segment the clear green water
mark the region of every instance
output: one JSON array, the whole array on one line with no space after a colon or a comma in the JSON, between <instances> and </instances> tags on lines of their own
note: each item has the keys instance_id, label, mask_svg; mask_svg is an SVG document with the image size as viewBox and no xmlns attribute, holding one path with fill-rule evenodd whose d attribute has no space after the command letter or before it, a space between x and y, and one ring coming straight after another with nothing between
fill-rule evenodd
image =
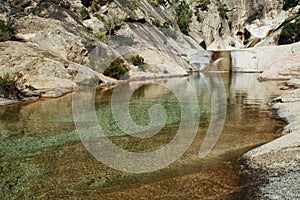
<instances>
[{"instance_id":1,"label":"clear green water","mask_svg":"<svg viewBox=\"0 0 300 200\"><path fill-rule=\"evenodd\" d=\"M239 184L239 176L236 170L236 158L244 152L254 147L272 140L277 137L275 133L283 124L270 118L269 108L266 104L270 99L281 94L278 89L282 82L271 82L259 83L256 79L257 74L222 74L226 96L226 121L221 135L216 145L210 154L203 159L198 159L198 153L207 131L211 116L211 101L208 87L203 80L203 76L211 83L210 88L215 89L220 86L214 80L213 74L203 75L196 74L189 77L150 81L135 92L131 99L129 108L132 119L139 125L147 125L150 121L148 111L151 106L160 103L166 110L167 115L166 124L159 133L149 139L142 139L125 135L113 119L110 107L112 90L98 90L95 99L95 107L99 122L104 131L116 145L133 152L145 152L159 149L166 145L176 134L181 120L180 106L175 96L167 89L158 85L162 82L173 85L179 88L186 88L187 81L195 87L199 104L196 106L200 113L199 128L196 136L191 146L181 158L164 169L149 173L139 174L132 174L114 170L97 161L87 150L82 143L76 131L73 119L72 108L72 94L56 99L41 100L31 103L24 103L0 107L0 169L1 173L0 194L4 199L19 198L75 198L84 199L88 198L107 199L221 199L242 188ZM195 119L190 119L184 122L187 134L189 133L189 124ZM125 86L130 88L142 82L132 82Z\"/></svg>"}]
</instances>

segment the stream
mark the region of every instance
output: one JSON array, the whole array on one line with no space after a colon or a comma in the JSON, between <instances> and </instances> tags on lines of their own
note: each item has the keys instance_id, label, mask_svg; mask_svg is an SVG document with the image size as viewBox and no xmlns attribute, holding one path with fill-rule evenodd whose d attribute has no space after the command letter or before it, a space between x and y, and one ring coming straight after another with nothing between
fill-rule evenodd
<instances>
[{"instance_id":1,"label":"stream","mask_svg":"<svg viewBox=\"0 0 300 200\"><path fill-rule=\"evenodd\" d=\"M196 73L188 77L180 78L149 80L141 82L137 81L122 84L122 91L133 91L128 106L131 119L140 127L144 127L151 123L150 108L158 104L164 108L164 112L154 113L158 124L163 121L163 126L158 129L154 127L142 129L143 134L155 132L151 137L136 137L132 134L126 134L114 119L118 113L111 111L113 89L99 89L83 96L74 109L74 94L70 94L54 99L42 99L35 102L26 102L0 107L0 135L1 139L0 152L0 183L1 187L0 196L6 199L42 199L46 198L107 199L223 199L242 189L237 158L247 151L279 137L276 133L285 123L271 118L272 114L267 103L272 99L284 93L279 89L284 83L279 81L257 82L258 74ZM122 171L112 168L123 161L122 155L114 152L108 152L98 158L94 151L102 150L91 147L100 138L106 138L114 145L127 151L140 154L160 150L175 139L181 128L187 140L192 139L179 157L168 162L168 157L164 157L167 166L158 165L159 169L148 167L145 162L138 166L128 160L128 169L142 171L144 173L129 173L126 169ZM77 105L87 110L92 109L104 134L89 136L88 127L84 129L78 127L79 118L74 122ZM179 103L177 96L165 86L171 86L184 95ZM181 109L188 106L191 114L183 118ZM107 162L115 162L110 166L99 161L104 157L110 157ZM201 147L205 148L204 143L208 144L205 153L200 157ZM121 94L113 104L121 105L124 101L120 99ZM88 115L85 120L92 120ZM214 136L216 130L221 130ZM178 148L173 149L176 153ZM188 105L193 102L197 104ZM194 110L198 112L195 116Z\"/></svg>"}]
</instances>

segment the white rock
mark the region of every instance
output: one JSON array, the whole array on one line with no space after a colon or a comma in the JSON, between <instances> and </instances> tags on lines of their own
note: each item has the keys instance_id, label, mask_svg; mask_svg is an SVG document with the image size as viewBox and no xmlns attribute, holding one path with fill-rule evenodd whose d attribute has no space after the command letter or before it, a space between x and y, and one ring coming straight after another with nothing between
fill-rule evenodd
<instances>
[{"instance_id":1,"label":"white rock","mask_svg":"<svg viewBox=\"0 0 300 200\"><path fill-rule=\"evenodd\" d=\"M261 81L262 80L271 79L284 79L288 80L300 73L300 53L299 55L287 57L287 58L277 60L274 62L273 62L266 67L269 70L264 71L260 76Z\"/></svg>"},{"instance_id":2,"label":"white rock","mask_svg":"<svg viewBox=\"0 0 300 200\"><path fill-rule=\"evenodd\" d=\"M276 46L264 47L259 47L251 48L247 49L233 50L231 54L232 58L232 67L233 71L240 72L262 72L267 70L270 69L272 63L279 60L288 58L292 56L300 54L300 42L289 45Z\"/></svg>"},{"instance_id":3,"label":"white rock","mask_svg":"<svg viewBox=\"0 0 300 200\"><path fill-rule=\"evenodd\" d=\"M83 21L83 25L88 28L91 28L93 31L93 33L98 33L102 31L103 29L104 31L104 24L97 18L92 16L91 19L88 19Z\"/></svg>"}]
</instances>

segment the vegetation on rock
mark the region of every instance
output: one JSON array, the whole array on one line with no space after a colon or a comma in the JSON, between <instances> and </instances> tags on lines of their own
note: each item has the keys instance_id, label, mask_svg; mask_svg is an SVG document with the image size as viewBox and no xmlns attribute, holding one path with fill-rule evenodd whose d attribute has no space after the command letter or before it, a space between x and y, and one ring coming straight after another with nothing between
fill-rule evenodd
<instances>
[{"instance_id":1,"label":"vegetation on rock","mask_svg":"<svg viewBox=\"0 0 300 200\"><path fill-rule=\"evenodd\" d=\"M121 29L124 21L123 19L120 19L116 17L110 19L106 21L105 22L105 28L107 31L107 35L114 35L115 33L116 32Z\"/></svg>"},{"instance_id":2,"label":"vegetation on rock","mask_svg":"<svg viewBox=\"0 0 300 200\"><path fill-rule=\"evenodd\" d=\"M0 76L0 97L12 99L20 99L21 97L21 92L18 86L21 82L22 75L19 73L13 75L7 74L2 75L4 76Z\"/></svg>"},{"instance_id":3,"label":"vegetation on rock","mask_svg":"<svg viewBox=\"0 0 300 200\"><path fill-rule=\"evenodd\" d=\"M188 35L189 28L189 24L193 15L193 13L189 6L189 5L186 0L182 0L176 9L177 23L182 33Z\"/></svg>"},{"instance_id":4,"label":"vegetation on rock","mask_svg":"<svg viewBox=\"0 0 300 200\"><path fill-rule=\"evenodd\" d=\"M128 69L127 65L126 65L124 60L123 59L119 57L120 58L116 58L105 70L103 74L106 76L108 76L114 78L118 80L122 79L126 79L128 78L127 74L129 70Z\"/></svg>"},{"instance_id":5,"label":"vegetation on rock","mask_svg":"<svg viewBox=\"0 0 300 200\"><path fill-rule=\"evenodd\" d=\"M300 2L300 0L284 0L283 10L284 8L284 10L288 10L290 8L297 6Z\"/></svg>"},{"instance_id":6,"label":"vegetation on rock","mask_svg":"<svg viewBox=\"0 0 300 200\"><path fill-rule=\"evenodd\" d=\"M131 11L132 11L136 10L139 6L139 2L136 0L131 0L127 2L124 6L125 7Z\"/></svg>"},{"instance_id":7,"label":"vegetation on rock","mask_svg":"<svg viewBox=\"0 0 300 200\"><path fill-rule=\"evenodd\" d=\"M210 0L199 0L200 5L198 7L203 11L208 11L209 8L208 7L209 4L211 3Z\"/></svg>"},{"instance_id":8,"label":"vegetation on rock","mask_svg":"<svg viewBox=\"0 0 300 200\"><path fill-rule=\"evenodd\" d=\"M141 56L137 54L138 55L133 55L130 60L133 65L138 66L141 70L145 71L145 67L146 63L144 58Z\"/></svg>"},{"instance_id":9,"label":"vegetation on rock","mask_svg":"<svg viewBox=\"0 0 300 200\"><path fill-rule=\"evenodd\" d=\"M95 33L94 36L100 40L101 42L105 42L107 39L107 37L106 33L102 32L97 32L99 33Z\"/></svg>"},{"instance_id":10,"label":"vegetation on rock","mask_svg":"<svg viewBox=\"0 0 300 200\"><path fill-rule=\"evenodd\" d=\"M200 12L198 8L195 13L196 17L197 17L197 21L201 23L202 22L204 21L204 17L200 14Z\"/></svg>"},{"instance_id":11,"label":"vegetation on rock","mask_svg":"<svg viewBox=\"0 0 300 200\"><path fill-rule=\"evenodd\" d=\"M15 36L15 31L14 27L10 26L5 24L4 21L0 20L0 42L1 42L13 39Z\"/></svg>"},{"instance_id":12,"label":"vegetation on rock","mask_svg":"<svg viewBox=\"0 0 300 200\"><path fill-rule=\"evenodd\" d=\"M83 7L80 9L80 13L82 20L90 19L89 13L87 9Z\"/></svg>"},{"instance_id":13,"label":"vegetation on rock","mask_svg":"<svg viewBox=\"0 0 300 200\"><path fill-rule=\"evenodd\" d=\"M112 0L81 0L82 4L86 7L89 8L87 7L94 6L102 6L110 2L112 2Z\"/></svg>"},{"instance_id":14,"label":"vegetation on rock","mask_svg":"<svg viewBox=\"0 0 300 200\"><path fill-rule=\"evenodd\" d=\"M230 11L227 7L227 5L220 2L218 2L218 3L217 7L218 5L218 10L219 14L222 19L228 19L228 17L227 13Z\"/></svg>"},{"instance_id":15,"label":"vegetation on rock","mask_svg":"<svg viewBox=\"0 0 300 200\"><path fill-rule=\"evenodd\" d=\"M289 44L294 43L300 41L300 15L299 17L283 26L283 28L278 42L280 45L285 44Z\"/></svg>"},{"instance_id":16,"label":"vegetation on rock","mask_svg":"<svg viewBox=\"0 0 300 200\"><path fill-rule=\"evenodd\" d=\"M143 57L137 54L138 55L135 55L131 57L131 63L136 66L144 65L145 63L145 61Z\"/></svg>"}]
</instances>

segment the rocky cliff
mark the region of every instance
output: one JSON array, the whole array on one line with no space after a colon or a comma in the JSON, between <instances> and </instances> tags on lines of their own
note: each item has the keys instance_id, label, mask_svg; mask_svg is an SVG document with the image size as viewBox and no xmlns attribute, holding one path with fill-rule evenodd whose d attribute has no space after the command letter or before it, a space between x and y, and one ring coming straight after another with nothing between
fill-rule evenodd
<instances>
[{"instance_id":1,"label":"rocky cliff","mask_svg":"<svg viewBox=\"0 0 300 200\"><path fill-rule=\"evenodd\" d=\"M0 65L0 76L6 73L21 73L25 82L24 88L30 88L34 90L34 94L44 95L51 94L64 88L74 88L82 84L86 85L101 84L115 84L116 80L105 76L125 78L146 78L167 77L187 75L188 71L207 69L212 61L212 52L204 49L215 51L238 49L257 46L277 45L282 39L281 28L288 24L298 23L299 11L299 2L286 4L290 1L224 0L190 0L186 1L154 0L36 0L0 0L0 24L1 28L0 41L1 54ZM297 41L299 36L293 36L293 41ZM114 76L117 72L125 72Z\"/></svg>"}]
</instances>

